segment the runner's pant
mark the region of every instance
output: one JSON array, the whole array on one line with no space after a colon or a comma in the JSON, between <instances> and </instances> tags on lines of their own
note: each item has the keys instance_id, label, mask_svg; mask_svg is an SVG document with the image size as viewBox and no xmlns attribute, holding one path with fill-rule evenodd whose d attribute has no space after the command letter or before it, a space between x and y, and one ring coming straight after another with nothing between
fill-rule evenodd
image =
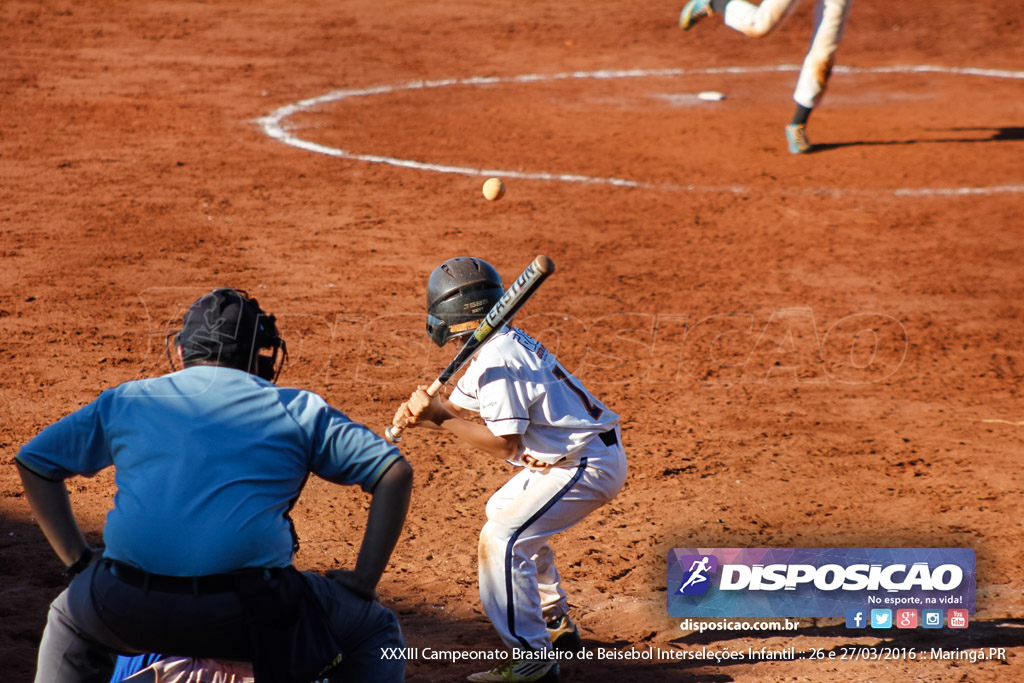
<instances>
[{"instance_id":1,"label":"runner's pant","mask_svg":"<svg viewBox=\"0 0 1024 683\"><path fill-rule=\"evenodd\" d=\"M842 37L853 0L816 0L811 44L803 62L793 98L797 104L812 109L820 103L834 64L835 55ZM767 35L799 4L800 0L765 0L758 5L742 0L730 0L726 6L723 19L726 25L751 37L758 38Z\"/></svg>"}]
</instances>

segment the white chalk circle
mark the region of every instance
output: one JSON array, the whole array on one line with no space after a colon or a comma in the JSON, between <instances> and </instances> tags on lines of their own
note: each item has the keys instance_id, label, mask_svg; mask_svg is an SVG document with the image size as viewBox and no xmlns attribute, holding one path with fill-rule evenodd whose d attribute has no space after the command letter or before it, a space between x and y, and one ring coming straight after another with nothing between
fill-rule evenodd
<instances>
[{"instance_id":1,"label":"white chalk circle","mask_svg":"<svg viewBox=\"0 0 1024 683\"><path fill-rule=\"evenodd\" d=\"M730 186L655 184L627 178L601 177L564 173L540 172L519 172L507 169L481 168L436 164L382 155L360 154L302 139L287 130L285 122L292 115L345 99L386 95L403 91L436 89L460 86L467 87L502 84L544 83L566 80L604 80L634 78L660 78L699 75L735 75L780 72L799 72L799 65L737 67L610 70L568 72L550 74L526 74L508 77L471 77L409 82L404 84L375 86L368 88L338 90L283 106L256 121L268 136L290 146L333 157L432 172L473 176L497 176L516 179L610 185L670 191L747 193L753 189L747 186ZM857 74L911 74L930 73L991 78L1024 80L1024 71L918 65L880 67L835 67L834 73ZM1016 183L999 186L938 188L898 188L887 192L900 197L940 197L1024 192L1024 184ZM805 192L814 193L874 195L879 191L848 188L808 188Z\"/></svg>"}]
</instances>

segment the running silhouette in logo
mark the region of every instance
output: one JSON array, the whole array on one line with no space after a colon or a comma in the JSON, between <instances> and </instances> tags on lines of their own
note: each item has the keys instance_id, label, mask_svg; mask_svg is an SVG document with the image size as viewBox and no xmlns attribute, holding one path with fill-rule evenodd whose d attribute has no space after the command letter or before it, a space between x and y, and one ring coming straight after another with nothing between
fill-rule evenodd
<instances>
[{"instance_id":1,"label":"running silhouette in logo","mask_svg":"<svg viewBox=\"0 0 1024 683\"><path fill-rule=\"evenodd\" d=\"M686 595L700 595L706 593L711 584L709 576L717 570L718 561L716 556L710 555L688 555L680 558L680 566L686 569L683 577L683 581L677 594Z\"/></svg>"}]
</instances>

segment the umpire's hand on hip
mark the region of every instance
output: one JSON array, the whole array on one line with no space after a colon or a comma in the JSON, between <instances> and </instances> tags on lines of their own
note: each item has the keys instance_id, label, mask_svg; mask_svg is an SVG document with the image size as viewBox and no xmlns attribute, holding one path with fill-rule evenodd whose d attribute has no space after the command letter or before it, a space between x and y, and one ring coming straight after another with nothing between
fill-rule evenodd
<instances>
[{"instance_id":1,"label":"umpire's hand on hip","mask_svg":"<svg viewBox=\"0 0 1024 683\"><path fill-rule=\"evenodd\" d=\"M358 596L370 601L377 601L379 598L374 585L368 585L365 580L361 580L352 570L328 570L325 575Z\"/></svg>"}]
</instances>

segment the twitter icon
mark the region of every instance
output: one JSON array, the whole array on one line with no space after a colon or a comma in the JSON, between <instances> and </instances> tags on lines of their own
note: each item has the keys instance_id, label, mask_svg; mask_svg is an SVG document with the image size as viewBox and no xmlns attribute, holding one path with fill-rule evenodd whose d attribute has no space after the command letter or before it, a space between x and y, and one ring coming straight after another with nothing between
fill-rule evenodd
<instances>
[{"instance_id":1,"label":"twitter icon","mask_svg":"<svg viewBox=\"0 0 1024 683\"><path fill-rule=\"evenodd\" d=\"M877 629L885 629L892 628L892 611L889 609L872 609L870 614L871 620L871 627Z\"/></svg>"}]
</instances>

